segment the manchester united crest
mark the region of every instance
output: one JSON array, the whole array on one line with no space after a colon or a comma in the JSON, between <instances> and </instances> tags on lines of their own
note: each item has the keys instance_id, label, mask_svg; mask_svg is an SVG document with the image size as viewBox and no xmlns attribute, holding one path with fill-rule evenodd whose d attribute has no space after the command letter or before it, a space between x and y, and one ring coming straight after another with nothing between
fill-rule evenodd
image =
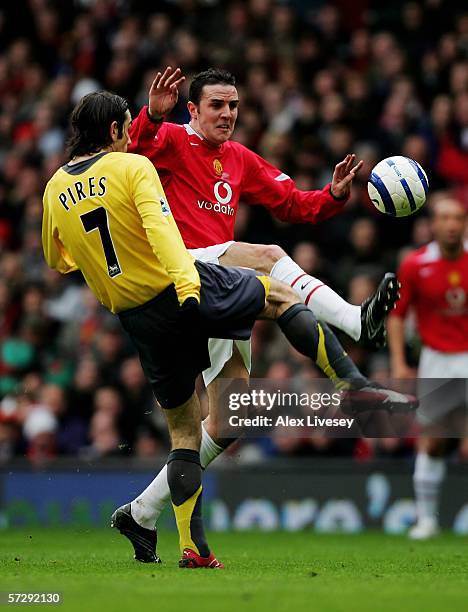
<instances>
[{"instance_id":1,"label":"manchester united crest","mask_svg":"<svg viewBox=\"0 0 468 612\"><path fill-rule=\"evenodd\" d=\"M461 276L459 272L455 270L453 270L449 272L448 277L448 281L451 286L459 286L461 283Z\"/></svg>"},{"instance_id":2,"label":"manchester united crest","mask_svg":"<svg viewBox=\"0 0 468 612\"><path fill-rule=\"evenodd\" d=\"M214 159L213 161L213 165L215 172L218 176L221 176L223 172L223 167L219 159Z\"/></svg>"}]
</instances>

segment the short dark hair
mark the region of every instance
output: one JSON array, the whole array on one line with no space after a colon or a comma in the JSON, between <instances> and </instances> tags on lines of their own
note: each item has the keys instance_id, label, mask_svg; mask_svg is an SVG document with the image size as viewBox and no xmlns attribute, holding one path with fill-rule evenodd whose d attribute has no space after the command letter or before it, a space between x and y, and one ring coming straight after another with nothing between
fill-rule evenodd
<instances>
[{"instance_id":1,"label":"short dark hair","mask_svg":"<svg viewBox=\"0 0 468 612\"><path fill-rule=\"evenodd\" d=\"M202 90L205 85L212 85L219 84L236 86L236 81L234 76L226 70L210 68L207 70L199 73L195 75L191 83L189 91L189 100L196 105L199 105L202 93Z\"/></svg>"},{"instance_id":2,"label":"short dark hair","mask_svg":"<svg viewBox=\"0 0 468 612\"><path fill-rule=\"evenodd\" d=\"M67 151L70 158L77 156L94 153L110 145L112 141L109 129L113 121L117 122L119 139L122 135L126 112L129 107L128 103L124 98L107 91L98 91L86 95L80 100L71 113L70 122L71 133L67 143Z\"/></svg>"}]
</instances>

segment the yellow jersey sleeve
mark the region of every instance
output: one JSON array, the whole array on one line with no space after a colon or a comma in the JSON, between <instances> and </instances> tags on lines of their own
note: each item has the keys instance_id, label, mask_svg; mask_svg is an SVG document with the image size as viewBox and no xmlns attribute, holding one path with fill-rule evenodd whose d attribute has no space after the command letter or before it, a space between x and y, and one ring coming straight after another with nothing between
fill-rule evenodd
<instances>
[{"instance_id":1,"label":"yellow jersey sleeve","mask_svg":"<svg viewBox=\"0 0 468 612\"><path fill-rule=\"evenodd\" d=\"M46 188L43 199L42 241L44 254L48 266L64 274L78 270L78 267L60 240L58 228L54 224L53 217L49 214L48 189Z\"/></svg>"},{"instance_id":2,"label":"yellow jersey sleeve","mask_svg":"<svg viewBox=\"0 0 468 612\"><path fill-rule=\"evenodd\" d=\"M127 167L132 169L129 181L135 205L139 214L150 245L155 255L174 283L180 304L188 298L193 297L200 301L200 279L194 264L193 258L188 252L173 218L157 173L153 165L147 158L139 157L139 162Z\"/></svg>"}]
</instances>

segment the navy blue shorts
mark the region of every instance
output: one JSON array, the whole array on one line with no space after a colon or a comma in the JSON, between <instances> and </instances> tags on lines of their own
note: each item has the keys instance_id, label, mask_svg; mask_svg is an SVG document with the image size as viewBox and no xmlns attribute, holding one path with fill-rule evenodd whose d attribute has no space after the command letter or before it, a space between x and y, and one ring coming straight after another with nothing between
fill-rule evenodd
<instances>
[{"instance_id":1,"label":"navy blue shorts","mask_svg":"<svg viewBox=\"0 0 468 612\"><path fill-rule=\"evenodd\" d=\"M201 282L200 299L200 311L203 324L208 338L222 338L238 340L249 340L252 328L258 315L263 309L265 305L265 290L255 271L247 268L232 268L199 261L195 261L195 265L199 274Z\"/></svg>"},{"instance_id":2,"label":"navy blue shorts","mask_svg":"<svg viewBox=\"0 0 468 612\"><path fill-rule=\"evenodd\" d=\"M229 268L197 261L195 264L201 278L200 307L200 324L194 329L183 324L180 307L174 285L169 286L153 299L138 307L119 313L120 321L137 349L144 372L151 385L156 398L163 408L168 409L177 407L186 402L194 392L196 379L199 373L211 366L208 351L208 338L213 337L244 340L249 338L254 322L265 306L265 288L253 270L238 268Z\"/></svg>"}]
</instances>

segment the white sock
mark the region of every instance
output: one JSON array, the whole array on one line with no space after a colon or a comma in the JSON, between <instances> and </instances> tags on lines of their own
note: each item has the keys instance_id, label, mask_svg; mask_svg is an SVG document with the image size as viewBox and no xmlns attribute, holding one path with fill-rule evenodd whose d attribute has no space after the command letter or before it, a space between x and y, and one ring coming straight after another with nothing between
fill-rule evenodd
<instances>
[{"instance_id":1,"label":"white sock","mask_svg":"<svg viewBox=\"0 0 468 612\"><path fill-rule=\"evenodd\" d=\"M215 443L211 437L206 430L202 422L202 437L200 451L200 460L202 468L206 468L216 457L224 451L224 448Z\"/></svg>"},{"instance_id":2,"label":"white sock","mask_svg":"<svg viewBox=\"0 0 468 612\"><path fill-rule=\"evenodd\" d=\"M342 330L355 340L359 340L361 333L361 310L360 306L349 304L330 288L319 280L305 273L289 256L285 256L275 263L269 275L291 286L300 297L306 306L315 314L316 318L334 326Z\"/></svg>"},{"instance_id":3,"label":"white sock","mask_svg":"<svg viewBox=\"0 0 468 612\"><path fill-rule=\"evenodd\" d=\"M170 491L167 479L167 464L161 470L156 477L140 495L131 502L131 513L135 521L144 528L150 529L154 529L155 524L165 506L170 500ZM207 467L224 449L215 443L205 429L202 422L202 437L200 451L200 461L203 468Z\"/></svg>"},{"instance_id":4,"label":"white sock","mask_svg":"<svg viewBox=\"0 0 468 612\"><path fill-rule=\"evenodd\" d=\"M429 518L437 522L440 488L446 472L446 466L443 458L435 458L430 456L424 452L418 452L416 458L413 480L415 492L417 513L418 520Z\"/></svg>"}]
</instances>

